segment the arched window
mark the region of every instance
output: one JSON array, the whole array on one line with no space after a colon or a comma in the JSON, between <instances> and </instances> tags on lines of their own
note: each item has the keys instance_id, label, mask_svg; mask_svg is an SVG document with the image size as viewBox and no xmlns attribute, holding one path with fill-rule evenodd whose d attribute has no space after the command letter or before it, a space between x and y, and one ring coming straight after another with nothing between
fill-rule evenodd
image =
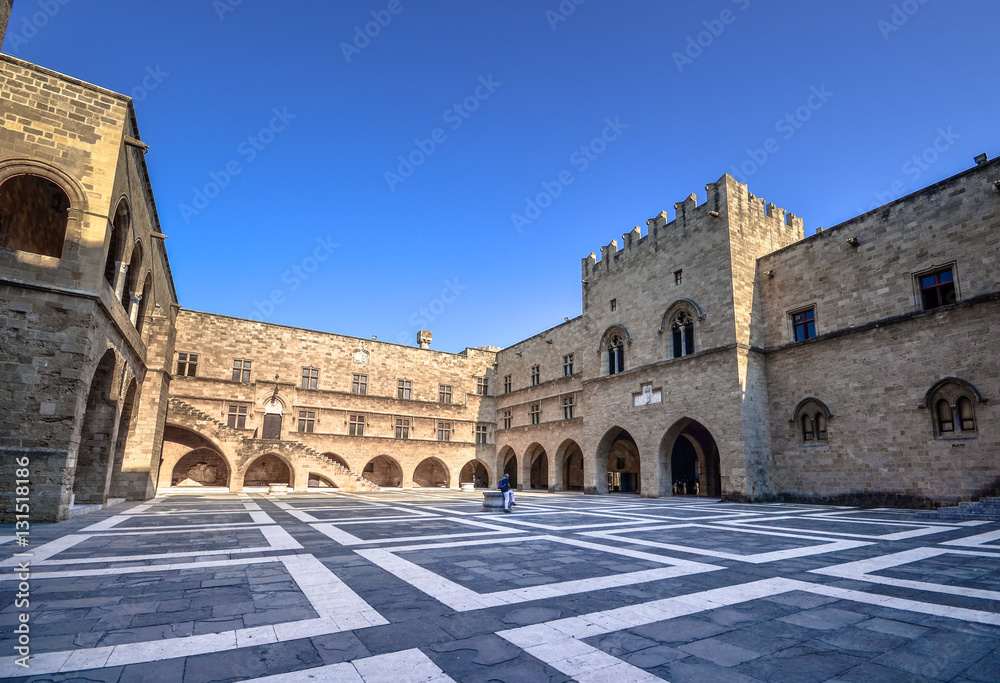
<instances>
[{"instance_id":1,"label":"arched window","mask_svg":"<svg viewBox=\"0 0 1000 683\"><path fill-rule=\"evenodd\" d=\"M0 184L0 247L60 258L65 240L70 202L66 193L57 185L51 181L36 175L16 175Z\"/></svg>"},{"instance_id":2,"label":"arched window","mask_svg":"<svg viewBox=\"0 0 1000 683\"><path fill-rule=\"evenodd\" d=\"M136 294L138 290L142 268L143 254L141 244L137 242L134 247L126 269L123 273L125 282L121 300L127 316L132 316L132 306L136 301Z\"/></svg>"},{"instance_id":3,"label":"arched window","mask_svg":"<svg viewBox=\"0 0 1000 683\"><path fill-rule=\"evenodd\" d=\"M926 403L921 406L931 409L935 436L939 438L962 438L975 437L977 430L975 411L975 404L984 400L975 387L963 380L956 378L947 378L938 383L928 392Z\"/></svg>"},{"instance_id":4,"label":"arched window","mask_svg":"<svg viewBox=\"0 0 1000 683\"><path fill-rule=\"evenodd\" d=\"M624 363L624 341L620 335L616 334L611 337L608 344L607 351L608 374L611 375L623 372L625 368Z\"/></svg>"},{"instance_id":5,"label":"arched window","mask_svg":"<svg viewBox=\"0 0 1000 683\"><path fill-rule=\"evenodd\" d=\"M827 441L826 417L822 411L816 413L814 418L816 435L816 441Z\"/></svg>"},{"instance_id":6,"label":"arched window","mask_svg":"<svg viewBox=\"0 0 1000 683\"><path fill-rule=\"evenodd\" d=\"M111 235L105 267L105 279L111 287L115 288L115 280L122 255L122 246L127 237L129 224L127 203L122 199L111 224Z\"/></svg>"},{"instance_id":7,"label":"arched window","mask_svg":"<svg viewBox=\"0 0 1000 683\"><path fill-rule=\"evenodd\" d=\"M143 286L135 324L137 330L141 335L149 305L151 302L153 293L152 288L151 275L147 273Z\"/></svg>"},{"instance_id":8,"label":"arched window","mask_svg":"<svg viewBox=\"0 0 1000 683\"><path fill-rule=\"evenodd\" d=\"M673 358L678 358L694 353L694 325L692 316L686 311L680 311L675 318L671 326L672 332Z\"/></svg>"},{"instance_id":9,"label":"arched window","mask_svg":"<svg viewBox=\"0 0 1000 683\"><path fill-rule=\"evenodd\" d=\"M792 422L799 431L798 437L803 444L818 443L826 443L828 439L828 433L827 429L828 421L832 416L827 406L817 398L809 397L799 403L793 415Z\"/></svg>"},{"instance_id":10,"label":"arched window","mask_svg":"<svg viewBox=\"0 0 1000 683\"><path fill-rule=\"evenodd\" d=\"M803 441L813 441L815 438L815 434L812 417L806 414L801 415L802 431L802 435Z\"/></svg>"}]
</instances>

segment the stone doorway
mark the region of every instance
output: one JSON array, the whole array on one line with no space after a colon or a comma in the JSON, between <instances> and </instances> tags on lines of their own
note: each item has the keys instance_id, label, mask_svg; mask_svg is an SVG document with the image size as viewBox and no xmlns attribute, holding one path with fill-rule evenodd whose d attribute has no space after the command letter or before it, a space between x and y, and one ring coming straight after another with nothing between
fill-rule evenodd
<instances>
[{"instance_id":1,"label":"stone doorway","mask_svg":"<svg viewBox=\"0 0 1000 683\"><path fill-rule=\"evenodd\" d=\"M719 450L714 438L704 425L687 417L675 423L666 433L661 443L660 464L660 495L695 495L711 497L721 497L721 474Z\"/></svg>"}]
</instances>

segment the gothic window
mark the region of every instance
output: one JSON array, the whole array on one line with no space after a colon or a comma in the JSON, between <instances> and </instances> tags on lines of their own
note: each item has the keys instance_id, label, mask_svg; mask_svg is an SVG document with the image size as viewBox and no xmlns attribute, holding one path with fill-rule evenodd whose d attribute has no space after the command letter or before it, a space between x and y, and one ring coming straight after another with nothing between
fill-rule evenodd
<instances>
[{"instance_id":1,"label":"gothic window","mask_svg":"<svg viewBox=\"0 0 1000 683\"><path fill-rule=\"evenodd\" d=\"M928 394L926 405L932 414L935 437L941 438L968 438L977 436L975 404L982 400L976 389L962 379L949 378L938 383Z\"/></svg>"},{"instance_id":2,"label":"gothic window","mask_svg":"<svg viewBox=\"0 0 1000 683\"><path fill-rule=\"evenodd\" d=\"M793 421L798 431L798 437L802 444L822 444L828 441L827 423L830 416L829 409L820 400L813 398L807 398L798 405L794 414Z\"/></svg>"},{"instance_id":3,"label":"gothic window","mask_svg":"<svg viewBox=\"0 0 1000 683\"><path fill-rule=\"evenodd\" d=\"M625 368L624 357L624 340L620 335L616 334L610 338L607 347L607 358L608 374L613 375L623 372Z\"/></svg>"},{"instance_id":4,"label":"gothic window","mask_svg":"<svg viewBox=\"0 0 1000 683\"><path fill-rule=\"evenodd\" d=\"M61 258L66 234L70 201L66 193L56 184L42 177L28 174L10 177L0 185L0 247L28 252L57 258Z\"/></svg>"},{"instance_id":5,"label":"gothic window","mask_svg":"<svg viewBox=\"0 0 1000 683\"><path fill-rule=\"evenodd\" d=\"M119 263L122 256L122 246L128 234L129 222L128 215L128 207L124 198L120 203L115 215L114 219L111 223L111 235L105 267L105 278L109 285L114 288Z\"/></svg>"},{"instance_id":6,"label":"gothic window","mask_svg":"<svg viewBox=\"0 0 1000 683\"><path fill-rule=\"evenodd\" d=\"M672 332L673 358L678 358L692 354L694 351L694 325L692 316L686 311L681 311L676 316L671 326Z\"/></svg>"}]
</instances>

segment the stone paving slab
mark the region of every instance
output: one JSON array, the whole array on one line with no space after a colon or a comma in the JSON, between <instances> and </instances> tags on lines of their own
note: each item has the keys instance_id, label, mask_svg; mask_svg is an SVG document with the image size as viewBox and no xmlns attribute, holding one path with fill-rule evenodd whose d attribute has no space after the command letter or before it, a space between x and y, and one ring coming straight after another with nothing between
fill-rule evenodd
<instances>
[{"instance_id":1,"label":"stone paving slab","mask_svg":"<svg viewBox=\"0 0 1000 683\"><path fill-rule=\"evenodd\" d=\"M217 681L614 681L1000 681L1000 524L929 522L912 511L793 505L732 505L695 497L656 498L518 492L514 515L481 515L481 494L426 490L363 494L315 493L285 495L169 493L147 503L122 505L58 525L33 527L29 549L0 543L0 677L7 680L187 683ZM12 655L23 613L28 616L30 656L24 669ZM17 606L17 563L29 561L30 606Z\"/></svg>"}]
</instances>

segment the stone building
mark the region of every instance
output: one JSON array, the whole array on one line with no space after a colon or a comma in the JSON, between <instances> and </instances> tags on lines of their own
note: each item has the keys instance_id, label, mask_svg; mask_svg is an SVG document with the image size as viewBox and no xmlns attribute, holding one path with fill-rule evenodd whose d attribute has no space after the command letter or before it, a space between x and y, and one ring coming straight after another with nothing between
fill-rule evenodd
<instances>
[{"instance_id":1,"label":"stone building","mask_svg":"<svg viewBox=\"0 0 1000 683\"><path fill-rule=\"evenodd\" d=\"M1000 163L984 161L967 171L805 239L803 220L755 196L729 175L707 186L704 202L693 195L650 220L582 260L582 314L506 349L470 348L457 354L432 350L427 332L411 347L179 309L131 99L0 54L0 397L6 416L0 428L0 474L10 483L29 471L32 520L65 519L75 506L151 498L158 488L219 486L234 490L273 484L341 488L493 486L504 471L523 489L725 497L750 500L778 498L924 503L976 496L1000 483L1000 362L1000 240ZM20 494L7 486L0 496L0 515L10 521ZM0 0L0 45L12 1Z\"/></svg>"}]
</instances>

